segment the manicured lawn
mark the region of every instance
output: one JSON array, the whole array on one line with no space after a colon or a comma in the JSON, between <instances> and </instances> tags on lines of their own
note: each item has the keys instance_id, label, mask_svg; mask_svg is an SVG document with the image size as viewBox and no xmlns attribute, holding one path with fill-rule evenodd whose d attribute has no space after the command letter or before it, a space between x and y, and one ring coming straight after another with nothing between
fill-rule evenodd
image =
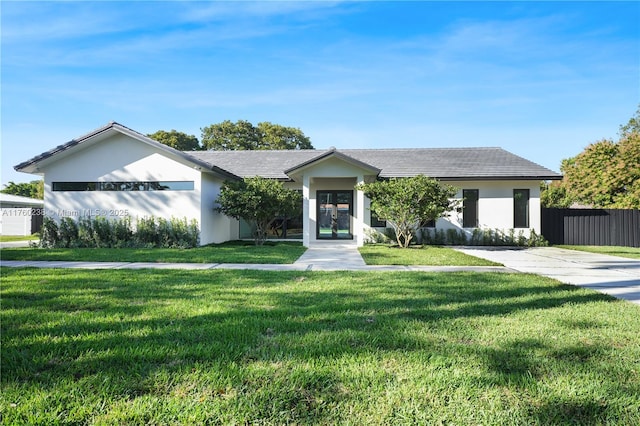
<instances>
[{"instance_id":1,"label":"manicured lawn","mask_svg":"<svg viewBox=\"0 0 640 426\"><path fill-rule=\"evenodd\" d=\"M213 270L207 271L110 270L106 271L46 270L2 268L0 325L2 350L0 410L3 424L350 424L354 425L421 424L525 425L570 424L640 424L640 308L636 305L536 276L522 274L318 273Z\"/></svg>"},{"instance_id":2,"label":"manicured lawn","mask_svg":"<svg viewBox=\"0 0 640 426\"><path fill-rule=\"evenodd\" d=\"M424 246L418 245L403 249L397 247L384 244L375 244L373 245L366 245L360 248L360 252L368 265L412 265L435 266L502 266L501 264L467 255L449 248L436 246Z\"/></svg>"},{"instance_id":3,"label":"manicured lawn","mask_svg":"<svg viewBox=\"0 0 640 426\"><path fill-rule=\"evenodd\" d=\"M24 241L28 241L35 240L39 239L39 235L19 236L0 235L0 242L5 242Z\"/></svg>"},{"instance_id":4,"label":"manicured lawn","mask_svg":"<svg viewBox=\"0 0 640 426\"><path fill-rule=\"evenodd\" d=\"M37 260L62 261L155 262L224 263L240 263L289 264L294 262L307 250L298 242L288 242L266 243L262 246L256 246L251 242L231 242L218 245L213 245L191 249L132 249L128 248L108 249L79 248L69 249L12 248L3 250L0 255L3 260L17 260L30 261Z\"/></svg>"},{"instance_id":5,"label":"manicured lawn","mask_svg":"<svg viewBox=\"0 0 640 426\"><path fill-rule=\"evenodd\" d=\"M589 252L593 253L613 255L617 256L630 258L635 259L640 259L640 248L634 247L605 246L588 246L566 245L558 245L554 247L556 247L574 250Z\"/></svg>"}]
</instances>

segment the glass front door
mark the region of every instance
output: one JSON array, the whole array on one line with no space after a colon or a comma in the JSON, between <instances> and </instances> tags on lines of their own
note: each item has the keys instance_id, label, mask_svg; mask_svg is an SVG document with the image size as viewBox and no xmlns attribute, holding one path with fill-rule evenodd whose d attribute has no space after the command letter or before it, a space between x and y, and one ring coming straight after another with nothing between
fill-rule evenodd
<instances>
[{"instance_id":1,"label":"glass front door","mask_svg":"<svg viewBox=\"0 0 640 426\"><path fill-rule=\"evenodd\" d=\"M352 239L351 226L353 195L353 191L318 191L317 196L317 239Z\"/></svg>"}]
</instances>

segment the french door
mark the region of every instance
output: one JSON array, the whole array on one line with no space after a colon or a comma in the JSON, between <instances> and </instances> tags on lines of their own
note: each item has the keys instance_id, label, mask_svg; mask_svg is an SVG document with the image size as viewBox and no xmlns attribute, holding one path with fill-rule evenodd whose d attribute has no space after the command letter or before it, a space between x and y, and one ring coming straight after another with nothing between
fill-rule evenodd
<instances>
[{"instance_id":1,"label":"french door","mask_svg":"<svg viewBox=\"0 0 640 426\"><path fill-rule=\"evenodd\" d=\"M352 218L353 191L317 191L317 239L353 239L351 226Z\"/></svg>"}]
</instances>

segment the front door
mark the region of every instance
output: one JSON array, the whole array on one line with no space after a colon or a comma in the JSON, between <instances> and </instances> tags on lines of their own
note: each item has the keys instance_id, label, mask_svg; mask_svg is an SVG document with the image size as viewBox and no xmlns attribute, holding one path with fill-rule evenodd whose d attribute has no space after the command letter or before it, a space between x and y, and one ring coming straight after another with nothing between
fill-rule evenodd
<instances>
[{"instance_id":1,"label":"front door","mask_svg":"<svg viewBox=\"0 0 640 426\"><path fill-rule=\"evenodd\" d=\"M353 239L351 228L352 216L353 191L317 191L317 239Z\"/></svg>"}]
</instances>

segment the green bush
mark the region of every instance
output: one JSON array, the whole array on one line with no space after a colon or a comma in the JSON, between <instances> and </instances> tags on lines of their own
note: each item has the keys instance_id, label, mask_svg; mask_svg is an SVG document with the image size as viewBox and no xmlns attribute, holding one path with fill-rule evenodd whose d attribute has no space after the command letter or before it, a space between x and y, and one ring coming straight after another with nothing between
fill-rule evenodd
<instances>
[{"instance_id":1,"label":"green bush","mask_svg":"<svg viewBox=\"0 0 640 426\"><path fill-rule=\"evenodd\" d=\"M70 217L63 217L60 222L59 227L59 244L66 248L73 247L77 245L78 237L78 227L76 221Z\"/></svg>"},{"instance_id":2,"label":"green bush","mask_svg":"<svg viewBox=\"0 0 640 426\"><path fill-rule=\"evenodd\" d=\"M44 248L58 247L60 242L59 229L58 224L54 220L50 218L45 216L43 219L43 224L41 228L40 235L40 246Z\"/></svg>"},{"instance_id":3,"label":"green bush","mask_svg":"<svg viewBox=\"0 0 640 426\"><path fill-rule=\"evenodd\" d=\"M516 229L509 229L506 233L498 229L487 229L475 228L470 236L462 229L444 229L422 228L420 242L426 245L461 245L484 246L547 246L548 242L543 237L532 230L529 237L525 237L524 230L520 230L516 235Z\"/></svg>"},{"instance_id":4,"label":"green bush","mask_svg":"<svg viewBox=\"0 0 640 426\"><path fill-rule=\"evenodd\" d=\"M61 220L59 225L52 218L45 217L43 223L40 242L40 246L46 248L72 247L99 248L137 247L142 248L191 248L199 245L199 230L197 221L175 218L168 219L151 217L138 219L135 228L129 218L124 218L111 220L105 217L87 218L82 218L76 222L73 218L66 217Z\"/></svg>"},{"instance_id":5,"label":"green bush","mask_svg":"<svg viewBox=\"0 0 640 426\"><path fill-rule=\"evenodd\" d=\"M153 247L159 245L158 232L156 222L156 220L152 217L147 218L143 217L138 219L136 226L135 235L136 246L143 247Z\"/></svg>"}]
</instances>

